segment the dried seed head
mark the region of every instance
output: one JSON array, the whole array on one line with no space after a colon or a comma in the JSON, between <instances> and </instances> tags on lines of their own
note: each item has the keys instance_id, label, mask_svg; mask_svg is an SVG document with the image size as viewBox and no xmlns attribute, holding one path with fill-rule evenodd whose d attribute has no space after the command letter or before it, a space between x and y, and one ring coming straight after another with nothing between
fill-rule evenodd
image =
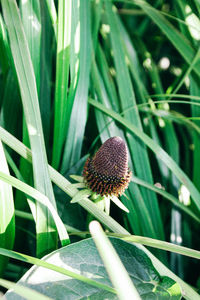
<instances>
[{"instance_id":1,"label":"dried seed head","mask_svg":"<svg viewBox=\"0 0 200 300\"><path fill-rule=\"evenodd\" d=\"M114 195L116 196L121 195L128 186L131 176L131 172L128 168L128 153L126 145L124 141L119 137L112 137L105 142L96 153L93 158L88 158L85 164L83 174L87 184L92 191L96 192L101 195Z\"/></svg>"}]
</instances>

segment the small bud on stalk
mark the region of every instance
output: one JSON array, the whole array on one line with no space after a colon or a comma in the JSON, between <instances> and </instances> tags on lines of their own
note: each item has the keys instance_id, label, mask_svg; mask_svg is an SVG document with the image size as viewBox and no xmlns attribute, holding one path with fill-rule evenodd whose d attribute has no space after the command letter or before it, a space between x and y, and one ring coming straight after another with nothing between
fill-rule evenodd
<instances>
[{"instance_id":1,"label":"small bud on stalk","mask_svg":"<svg viewBox=\"0 0 200 300\"><path fill-rule=\"evenodd\" d=\"M91 190L102 196L106 195L115 196L121 195L128 186L131 178L131 172L128 167L128 154L127 147L124 141L119 137L112 137L105 142L96 153L93 158L88 158L85 164L83 173L86 183Z\"/></svg>"}]
</instances>

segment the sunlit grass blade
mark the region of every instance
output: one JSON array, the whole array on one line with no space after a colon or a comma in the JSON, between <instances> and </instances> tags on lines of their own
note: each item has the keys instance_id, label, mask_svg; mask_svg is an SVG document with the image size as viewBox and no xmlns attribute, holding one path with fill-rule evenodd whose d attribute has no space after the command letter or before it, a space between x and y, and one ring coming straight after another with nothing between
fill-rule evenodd
<instances>
[{"instance_id":1,"label":"sunlit grass blade","mask_svg":"<svg viewBox=\"0 0 200 300\"><path fill-rule=\"evenodd\" d=\"M165 242L160 240L156 240L151 238L136 236L121 237L123 236L120 237L124 239L124 240L132 242L141 244L147 246L164 250L176 253L190 257L197 259L200 259L200 251L199 251L185 247L176 245L172 243Z\"/></svg>"},{"instance_id":2,"label":"sunlit grass blade","mask_svg":"<svg viewBox=\"0 0 200 300\"><path fill-rule=\"evenodd\" d=\"M68 104L67 94L68 90L69 68L70 56L71 30L72 14L71 16L72 5L71 0L60 0L58 8L58 29L57 46L56 69L56 76L55 99L55 104L54 129L53 152L52 165L57 169L59 166L63 144L66 136L67 123L68 121L67 119L66 108Z\"/></svg>"},{"instance_id":3,"label":"sunlit grass blade","mask_svg":"<svg viewBox=\"0 0 200 300\"><path fill-rule=\"evenodd\" d=\"M131 299L140 300L140 296L138 292L130 278L125 268L116 252L108 238L107 238L100 225L97 221L91 222L89 227L90 231L103 262L110 278L113 284L116 289L118 295L121 300Z\"/></svg>"},{"instance_id":4,"label":"sunlit grass blade","mask_svg":"<svg viewBox=\"0 0 200 300\"><path fill-rule=\"evenodd\" d=\"M49 175L45 148L42 127L40 115L36 83L31 59L25 35L19 13L16 2L15 0L7 1L8 0L3 0L2 5L4 17L7 25L10 40L10 44L13 57L21 94L26 120L33 156L33 163L34 183L37 189L49 197L52 204L56 206L52 187ZM37 238L37 255L40 256L57 247L57 234L53 220L47 209L38 204L37 207L37 220L36 224Z\"/></svg>"},{"instance_id":5,"label":"sunlit grass blade","mask_svg":"<svg viewBox=\"0 0 200 300\"><path fill-rule=\"evenodd\" d=\"M17 284L14 283L7 280L3 279L0 278L0 285L4 287L4 288L11 289L17 294L23 297L26 297L26 299L31 300L35 299L40 300L52 300L52 298L46 296L36 291L21 285Z\"/></svg>"},{"instance_id":6,"label":"sunlit grass blade","mask_svg":"<svg viewBox=\"0 0 200 300\"><path fill-rule=\"evenodd\" d=\"M20 1L20 9L22 22L28 45L34 70L37 89L37 90L39 94L40 86L40 63L41 41L41 27L40 6L40 2L37 0L33 0L29 1Z\"/></svg>"},{"instance_id":7,"label":"sunlit grass blade","mask_svg":"<svg viewBox=\"0 0 200 300\"><path fill-rule=\"evenodd\" d=\"M67 137L65 145L64 153L61 170L64 172L74 165L80 158L83 140L87 117L87 103L89 83L89 74L91 62L91 40L90 17L90 3L86 0L82 0L80 3L80 42L79 65L79 74L75 96L72 110L70 120Z\"/></svg>"},{"instance_id":8,"label":"sunlit grass blade","mask_svg":"<svg viewBox=\"0 0 200 300\"><path fill-rule=\"evenodd\" d=\"M170 156L157 144L147 135L139 129L137 128L128 121L122 117L118 114L112 111L101 104L91 99L89 99L89 103L95 107L99 109L105 113L110 116L115 120L119 122L123 125L146 144L155 154L155 155L159 157L176 176L182 184L186 186L189 191L198 210L200 211L200 194L199 192L192 182L188 177L180 168Z\"/></svg>"},{"instance_id":9,"label":"sunlit grass blade","mask_svg":"<svg viewBox=\"0 0 200 300\"><path fill-rule=\"evenodd\" d=\"M119 39L120 29L119 31L118 20L110 1L105 2L106 12L107 21L110 27L110 35L113 52L113 57L115 65L116 71L116 79L119 91L122 109L125 110L131 106L136 105L136 101L130 76L128 68L125 57L125 53L121 39L121 35ZM127 134L127 141L129 146L131 157L135 167L136 174L141 178L148 182L153 183L152 174L147 152L146 145L139 139L136 136ZM141 188L141 192L145 200L145 205L146 205L156 233L159 238L164 238L164 232L159 209L155 193L142 189ZM142 126L137 106L135 109L131 113L129 112L124 113L124 117L142 131Z\"/></svg>"},{"instance_id":10,"label":"sunlit grass blade","mask_svg":"<svg viewBox=\"0 0 200 300\"><path fill-rule=\"evenodd\" d=\"M15 226L14 205L12 186L0 180L0 247L9 248L7 249L12 249L13 245L14 245L15 231ZM9 171L2 143L0 138L0 172L4 172L9 175ZM6 265L7 261L8 260L0 256L0 274L2 274Z\"/></svg>"},{"instance_id":11,"label":"sunlit grass blade","mask_svg":"<svg viewBox=\"0 0 200 300\"><path fill-rule=\"evenodd\" d=\"M51 22L47 7L45 1L40 1L41 23L42 30L41 33L41 41L40 70L40 87L39 98L40 110L43 128L45 143L47 149L49 146L50 139L52 135L51 130L51 105L52 83L52 78L53 74L52 70L53 66L53 60L54 48L55 38L53 35L53 31ZM47 151L48 159L50 159L50 155Z\"/></svg>"}]
</instances>

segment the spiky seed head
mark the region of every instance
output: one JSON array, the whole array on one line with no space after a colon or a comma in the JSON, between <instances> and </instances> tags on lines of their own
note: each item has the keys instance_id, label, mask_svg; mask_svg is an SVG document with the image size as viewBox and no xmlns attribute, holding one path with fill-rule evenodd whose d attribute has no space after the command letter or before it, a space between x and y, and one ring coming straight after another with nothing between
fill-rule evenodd
<instances>
[{"instance_id":1,"label":"spiky seed head","mask_svg":"<svg viewBox=\"0 0 200 300\"><path fill-rule=\"evenodd\" d=\"M131 176L131 172L128 167L128 154L127 147L124 141L119 137L112 137L105 142L96 153L93 158L88 158L85 164L83 173L86 183L91 190L101 195L114 195L116 196L121 195L128 186Z\"/></svg>"}]
</instances>

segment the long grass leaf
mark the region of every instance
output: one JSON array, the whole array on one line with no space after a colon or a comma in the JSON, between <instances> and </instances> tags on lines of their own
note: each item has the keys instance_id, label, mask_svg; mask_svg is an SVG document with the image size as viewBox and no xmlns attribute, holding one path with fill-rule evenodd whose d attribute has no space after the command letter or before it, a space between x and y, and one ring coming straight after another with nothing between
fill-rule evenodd
<instances>
[{"instance_id":1,"label":"long grass leaf","mask_svg":"<svg viewBox=\"0 0 200 300\"><path fill-rule=\"evenodd\" d=\"M61 153L66 134L66 122L67 124L66 115L66 108L68 104L67 94L68 90L69 69L70 55L71 31L71 24L72 20L71 15L72 5L71 0L59 0L58 15L58 30L57 47L56 70L56 77L55 100L55 107L54 130L53 152L52 165L56 168L58 168L61 156Z\"/></svg>"},{"instance_id":2,"label":"long grass leaf","mask_svg":"<svg viewBox=\"0 0 200 300\"><path fill-rule=\"evenodd\" d=\"M86 0L82 0L80 3L80 45L79 68L80 68L76 91L68 130L68 133L65 145L63 161L62 162L62 172L66 171L76 163L80 158L83 140L86 123L87 115L87 103L89 83L89 76L91 61L91 40L90 17L90 2Z\"/></svg>"},{"instance_id":3,"label":"long grass leaf","mask_svg":"<svg viewBox=\"0 0 200 300\"><path fill-rule=\"evenodd\" d=\"M134 92L125 58L126 58L121 39L121 35L119 39L120 30L119 29L118 20L115 13L113 12L114 8L108 0L105 4L106 10L107 21L110 27L110 34L113 51L113 56L115 64L116 70L116 78L120 96L122 109L125 110L131 106L136 105L136 101ZM135 136L127 134L127 139L132 159L134 163L136 173L139 177L144 179L144 180L152 183L153 181L150 165L146 148L145 144L141 143L143 142ZM164 238L164 232L157 200L155 193L148 192L143 189L141 189L142 194L145 199L145 205L146 205L156 233L159 238ZM138 110L136 107L131 113L129 112L124 113L124 117L142 131L142 126Z\"/></svg>"},{"instance_id":4,"label":"long grass leaf","mask_svg":"<svg viewBox=\"0 0 200 300\"><path fill-rule=\"evenodd\" d=\"M16 1L14 0L9 1L3 0L2 5L4 16L7 26L10 39L10 43L21 94L26 120L31 146L33 153L33 164L34 182L37 189L47 195L54 206L56 206L52 187L49 175L45 148L42 127L39 108L38 98L35 78L31 59L26 39L17 6ZM55 225L52 218L47 209L39 204L37 207L37 220L36 224L37 236L37 255L40 256L57 247L57 234L55 229Z\"/></svg>"},{"instance_id":5,"label":"long grass leaf","mask_svg":"<svg viewBox=\"0 0 200 300\"><path fill-rule=\"evenodd\" d=\"M11 185L8 184L0 180L0 247L11 249L12 249L14 243L15 233L15 224L14 209L14 205L13 194ZM9 171L2 143L0 138L0 172L4 172L9 175ZM4 257L0 257L0 274L2 274L6 265L7 261Z\"/></svg>"},{"instance_id":6,"label":"long grass leaf","mask_svg":"<svg viewBox=\"0 0 200 300\"><path fill-rule=\"evenodd\" d=\"M108 238L107 238L100 225L97 221L94 221L89 224L90 231L95 243L101 257L104 263L109 276L116 290L120 300L132 299L139 300L141 299L139 294L133 283L130 278L126 270L114 248Z\"/></svg>"},{"instance_id":7,"label":"long grass leaf","mask_svg":"<svg viewBox=\"0 0 200 300\"><path fill-rule=\"evenodd\" d=\"M61 267L54 264L49 263L41 259L36 258L28 255L23 254L18 252L6 250L7 249L0 248L0 254L17 260L43 267L54 271L70 277L79 280L83 282L99 288L101 288L112 293L116 294L116 290L111 287L107 285L89 278L87 277Z\"/></svg>"},{"instance_id":8,"label":"long grass leaf","mask_svg":"<svg viewBox=\"0 0 200 300\"><path fill-rule=\"evenodd\" d=\"M21 191L25 193L29 196L34 198L35 199L47 208L51 214L57 227L58 232L62 243L64 245L69 243L69 239L65 228L63 223L58 215L58 214L54 207L46 196L30 186L23 182L15 178L14 177L0 171L0 178L5 182L13 186ZM67 235L67 240L66 238Z\"/></svg>"}]
</instances>

